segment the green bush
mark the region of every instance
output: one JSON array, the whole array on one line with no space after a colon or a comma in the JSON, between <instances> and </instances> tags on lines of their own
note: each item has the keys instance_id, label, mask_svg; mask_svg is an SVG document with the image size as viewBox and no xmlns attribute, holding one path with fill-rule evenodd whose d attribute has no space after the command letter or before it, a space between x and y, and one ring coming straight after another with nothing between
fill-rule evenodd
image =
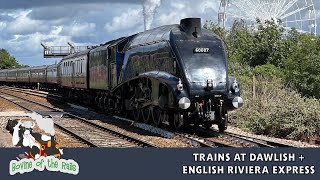
<instances>
[{"instance_id":1,"label":"green bush","mask_svg":"<svg viewBox=\"0 0 320 180\"><path fill-rule=\"evenodd\" d=\"M271 64L264 64L266 65L257 66L254 68L253 73L253 74L257 76L261 76L269 78L283 78L284 76L284 72L279 68Z\"/></svg>"},{"instance_id":2,"label":"green bush","mask_svg":"<svg viewBox=\"0 0 320 180\"><path fill-rule=\"evenodd\" d=\"M272 21L267 21L263 23L258 20L258 26L249 26L243 21L235 21L231 29L228 32L217 25L209 21L203 26L221 36L226 42L228 49L228 53L229 69L231 74L245 75L249 76L253 74L267 76L275 76L281 78L294 89L303 95L303 96L320 98L320 37L312 34L299 33L297 30L293 29L289 31L278 26L278 24Z\"/></svg>"},{"instance_id":3,"label":"green bush","mask_svg":"<svg viewBox=\"0 0 320 180\"><path fill-rule=\"evenodd\" d=\"M283 82L278 79L270 79L258 76L253 84L253 78L241 77L242 91L242 95L245 101L245 106L235 112L230 113L230 118L232 122L243 128L252 131L254 133L295 140L303 140L308 141L315 137L320 127L320 101L316 99L311 99L303 97L297 92L290 90L283 86Z\"/></svg>"},{"instance_id":4,"label":"green bush","mask_svg":"<svg viewBox=\"0 0 320 180\"><path fill-rule=\"evenodd\" d=\"M277 22L269 21L265 22L257 21L257 25L249 26L243 21L235 21L231 29L227 31L220 28L216 24L208 22L205 27L223 37L228 47L229 74L240 79L241 87L241 94L245 101L244 107L235 112L230 113L230 119L239 126L259 134L267 135L297 140L304 140L308 141L318 134L320 126L320 105L319 101L320 95L320 37L313 34L300 33L294 29L289 31L279 27ZM256 77L255 80L251 77Z\"/></svg>"}]
</instances>

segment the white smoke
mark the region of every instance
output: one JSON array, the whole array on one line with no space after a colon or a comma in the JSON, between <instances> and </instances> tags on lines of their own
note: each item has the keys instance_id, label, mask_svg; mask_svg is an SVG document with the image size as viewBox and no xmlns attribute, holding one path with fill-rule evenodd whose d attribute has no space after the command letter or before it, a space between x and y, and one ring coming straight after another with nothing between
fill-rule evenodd
<instances>
[{"instance_id":1,"label":"white smoke","mask_svg":"<svg viewBox=\"0 0 320 180\"><path fill-rule=\"evenodd\" d=\"M156 10L160 7L161 3L161 0L143 0L143 10L144 20L144 24L145 30L146 30L150 29L153 22L154 16L156 12Z\"/></svg>"},{"instance_id":2,"label":"white smoke","mask_svg":"<svg viewBox=\"0 0 320 180\"><path fill-rule=\"evenodd\" d=\"M31 113L27 113L28 116L34 120L35 120L39 128L52 136L56 135L55 134L54 125L53 119L49 118L44 118L39 114L35 113L37 112L33 112Z\"/></svg>"}]
</instances>

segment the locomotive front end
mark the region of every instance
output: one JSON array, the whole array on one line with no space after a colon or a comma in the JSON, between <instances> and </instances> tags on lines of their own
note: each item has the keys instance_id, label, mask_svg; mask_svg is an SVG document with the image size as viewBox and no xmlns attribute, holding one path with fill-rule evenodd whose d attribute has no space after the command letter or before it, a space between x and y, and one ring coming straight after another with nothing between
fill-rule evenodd
<instances>
[{"instance_id":1,"label":"locomotive front end","mask_svg":"<svg viewBox=\"0 0 320 180\"><path fill-rule=\"evenodd\" d=\"M239 108L243 105L243 100L240 96L240 83L236 78L228 77L228 67L226 49L223 41L213 33L206 30L201 30L201 26L200 19L190 18L181 21L181 33L171 33L172 41L180 68L181 79L177 85L178 97L177 97L180 110L183 112L183 119L189 119L187 124L192 123L198 125L200 124L206 127L211 127L213 123L218 125L220 131L225 131L228 118L228 111L229 111Z\"/></svg>"}]
</instances>

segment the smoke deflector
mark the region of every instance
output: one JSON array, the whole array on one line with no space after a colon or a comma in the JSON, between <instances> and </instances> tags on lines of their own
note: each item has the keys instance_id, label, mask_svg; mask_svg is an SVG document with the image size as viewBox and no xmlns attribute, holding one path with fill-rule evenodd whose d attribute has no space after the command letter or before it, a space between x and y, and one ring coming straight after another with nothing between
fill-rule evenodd
<instances>
[{"instance_id":1,"label":"smoke deflector","mask_svg":"<svg viewBox=\"0 0 320 180\"><path fill-rule=\"evenodd\" d=\"M182 19L180 23L181 28L188 36L192 36L196 38L202 35L201 30L201 18L185 18L187 19Z\"/></svg>"}]
</instances>

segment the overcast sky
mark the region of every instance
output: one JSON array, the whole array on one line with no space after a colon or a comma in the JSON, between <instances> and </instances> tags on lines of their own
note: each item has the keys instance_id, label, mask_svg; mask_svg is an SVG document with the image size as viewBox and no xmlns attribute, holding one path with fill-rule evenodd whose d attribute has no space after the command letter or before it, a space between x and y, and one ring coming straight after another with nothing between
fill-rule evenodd
<instances>
[{"instance_id":1,"label":"overcast sky","mask_svg":"<svg viewBox=\"0 0 320 180\"><path fill-rule=\"evenodd\" d=\"M43 0L0 0L0 48L8 49L11 54L15 56L20 63L33 66L53 63L60 59L43 59L43 49L39 42L44 42L48 45L67 45L68 41L78 45L96 45L123 36L127 36L144 30L142 7L142 0ZM208 20L217 21L217 15L220 0L162 0L161 6L157 10L154 20L151 27L155 27L167 24L175 24L179 23L180 19L188 17L200 17L203 21ZM313 0L318 4L320 4L319 0Z\"/></svg>"}]
</instances>

